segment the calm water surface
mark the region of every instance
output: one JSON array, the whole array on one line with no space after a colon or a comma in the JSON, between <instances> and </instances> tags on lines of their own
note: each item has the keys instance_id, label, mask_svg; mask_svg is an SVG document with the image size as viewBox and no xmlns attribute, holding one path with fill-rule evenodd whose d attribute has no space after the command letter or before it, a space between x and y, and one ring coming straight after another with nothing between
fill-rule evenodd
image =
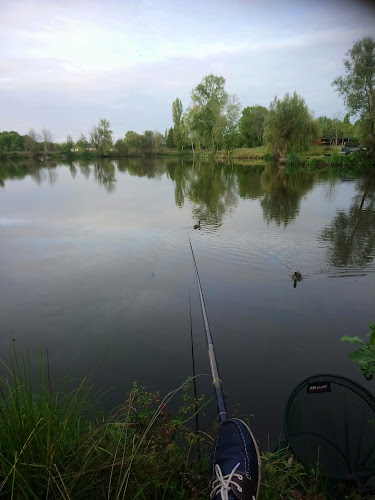
<instances>
[{"instance_id":1,"label":"calm water surface","mask_svg":"<svg viewBox=\"0 0 375 500\"><path fill-rule=\"evenodd\" d=\"M192 239L221 374L230 409L239 401L242 413L253 414L253 430L258 438L276 441L282 429L282 412L289 393L303 378L318 373L335 373L355 379L373 392L374 384L365 380L346 356L352 347L339 341L342 335L362 335L368 331L368 320L375 321L375 179L320 175L310 172L290 174L259 165L243 166L207 164L169 159L130 159L126 160L35 166L7 163L0 166L0 285L1 357L7 357L13 338L21 352L28 345L33 367L38 367L38 352L48 349L53 379L66 374L81 378L87 371L95 369L93 378L98 387L114 389L104 398L107 405L121 404L134 379L149 389L164 393L179 386L192 372L189 301L190 295L196 373L209 374L202 318L188 238ZM212 388L209 375L198 378L198 391L211 395ZM294 289L291 276L297 268L304 278ZM201 231L192 229L197 220L201 220ZM216 415L212 404L207 417Z\"/></svg>"}]
</instances>

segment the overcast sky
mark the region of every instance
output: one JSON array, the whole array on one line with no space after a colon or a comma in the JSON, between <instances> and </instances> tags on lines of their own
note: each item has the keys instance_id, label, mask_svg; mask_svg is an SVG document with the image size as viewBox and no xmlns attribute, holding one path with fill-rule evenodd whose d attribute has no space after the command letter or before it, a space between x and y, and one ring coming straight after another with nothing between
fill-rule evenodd
<instances>
[{"instance_id":1,"label":"overcast sky","mask_svg":"<svg viewBox=\"0 0 375 500\"><path fill-rule=\"evenodd\" d=\"M259 104L267 107L273 98L295 90L303 96L314 114L331 116L344 109L343 102L330 85L333 78L344 73L343 59L355 40L369 34L375 36L375 7L373 2L333 0L290 0L286 1L258 0L74 0L0 0L0 130L15 130L24 135L32 127L38 131L45 127L51 130L55 140L60 140L70 133L75 140L81 132L86 133L99 118L107 118L111 123L115 138L123 137L127 131L164 130L172 125L171 106L174 99L179 97L187 109L191 90L209 73L225 76L227 91L237 94L242 107Z\"/></svg>"}]
</instances>

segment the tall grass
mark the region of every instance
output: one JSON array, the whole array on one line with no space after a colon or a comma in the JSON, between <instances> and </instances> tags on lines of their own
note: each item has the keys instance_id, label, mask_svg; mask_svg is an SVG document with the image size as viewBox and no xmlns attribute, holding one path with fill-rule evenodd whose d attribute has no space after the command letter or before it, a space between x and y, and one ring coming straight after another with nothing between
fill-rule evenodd
<instances>
[{"instance_id":1,"label":"tall grass","mask_svg":"<svg viewBox=\"0 0 375 500\"><path fill-rule=\"evenodd\" d=\"M9 363L2 361L7 373L0 381L0 496L7 498L96 499L145 498L193 498L204 498L207 485L208 462L206 453L197 464L195 447L205 445L207 439L197 437L185 424L191 407L185 405L173 419L167 410L169 402L186 384L173 391L160 401L158 395L148 393L135 384L123 405L107 416L96 410L92 400L92 387L89 379L85 377L74 391L66 392L55 392L50 389L48 363L41 359L38 381L34 386L28 357L20 359L14 352ZM177 444L176 437L177 431L181 438Z\"/></svg>"},{"instance_id":2,"label":"tall grass","mask_svg":"<svg viewBox=\"0 0 375 500\"><path fill-rule=\"evenodd\" d=\"M201 500L209 497L209 454L213 439L208 434L194 432L189 424L197 412L202 413L208 403L203 396L195 400L191 388L191 379L161 399L158 393L151 393L134 383L123 404L107 415L99 411L89 377L84 377L76 389L70 391L66 382L64 391L51 389L48 361L40 358L38 380L33 380L28 356L20 358L14 351L9 362L1 361L7 373L0 381L0 497L14 499L130 499ZM336 493L330 496L328 485L319 475L318 470L306 470L289 451L263 453L260 499L283 499L287 498L312 499L336 498ZM170 410L171 399L182 396L183 402L179 410Z\"/></svg>"}]
</instances>

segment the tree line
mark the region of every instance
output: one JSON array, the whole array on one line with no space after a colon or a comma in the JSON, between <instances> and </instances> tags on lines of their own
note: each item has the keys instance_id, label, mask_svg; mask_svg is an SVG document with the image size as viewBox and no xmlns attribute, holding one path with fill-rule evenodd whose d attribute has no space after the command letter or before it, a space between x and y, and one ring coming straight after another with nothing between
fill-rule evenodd
<instances>
[{"instance_id":1,"label":"tree line","mask_svg":"<svg viewBox=\"0 0 375 500\"><path fill-rule=\"evenodd\" d=\"M219 149L228 151L243 147L252 148L265 145L269 153L280 162L285 162L287 154L303 152L320 136L326 138L332 146L342 138L361 141L373 152L375 148L375 39L369 36L354 43L344 62L346 74L335 79L331 84L343 98L348 112L344 115L337 112L333 117L321 116L315 119L303 98L295 92L286 94L283 98L275 97L267 108L259 105L248 106L241 110L237 96L228 92L225 87L226 81L222 76L208 75L191 91L190 103L184 112L182 101L177 97L172 104L172 126L163 134L156 130L147 130L140 134L131 130L114 143L110 122L103 118L89 130L87 137L82 133L76 142L68 135L66 142L59 144L53 143L51 133L45 128L39 134L32 129L24 137L13 131L0 133L0 153L26 151L34 155L56 151L68 156L74 153L95 153L103 156L111 154L127 155L134 154L139 155L161 153L167 148L176 149L180 152L190 150L194 152L206 150L214 154ZM358 117L353 125L350 121L350 117Z\"/></svg>"}]
</instances>

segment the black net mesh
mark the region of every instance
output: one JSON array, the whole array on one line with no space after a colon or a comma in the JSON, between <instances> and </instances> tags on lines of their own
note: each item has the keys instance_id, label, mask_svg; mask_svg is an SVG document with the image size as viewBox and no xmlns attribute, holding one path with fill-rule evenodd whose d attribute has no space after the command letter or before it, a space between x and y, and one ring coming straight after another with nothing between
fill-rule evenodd
<instances>
[{"instance_id":1,"label":"black net mesh","mask_svg":"<svg viewBox=\"0 0 375 500\"><path fill-rule=\"evenodd\" d=\"M363 478L375 474L375 399L373 395L360 385L348 379L334 375L316 375L305 380L296 387L289 398L284 415L284 427L287 440L293 452L307 466L319 469L322 474L332 478L343 479L350 474L355 474Z\"/></svg>"}]
</instances>

